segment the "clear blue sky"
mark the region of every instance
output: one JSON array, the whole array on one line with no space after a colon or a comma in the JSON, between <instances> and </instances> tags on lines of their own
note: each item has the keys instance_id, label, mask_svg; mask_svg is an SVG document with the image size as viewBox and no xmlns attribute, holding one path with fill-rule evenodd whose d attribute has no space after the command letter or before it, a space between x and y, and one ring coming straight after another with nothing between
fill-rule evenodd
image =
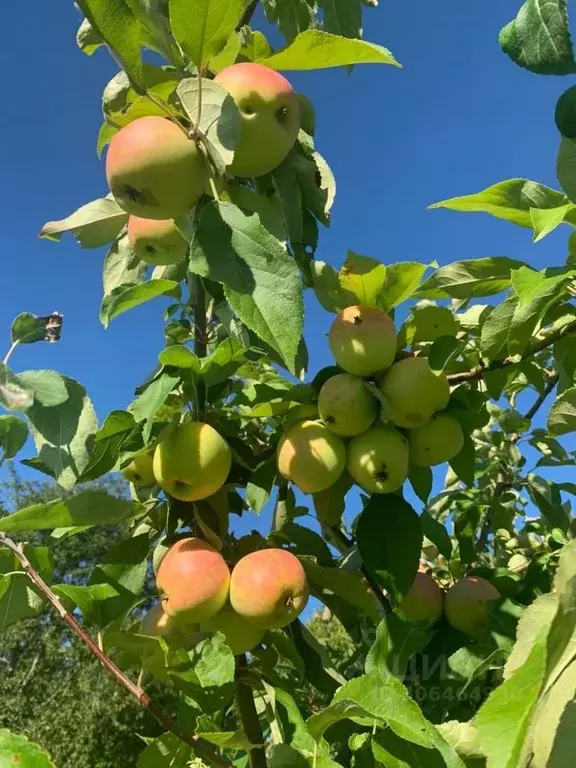
<instances>
[{"instance_id":1,"label":"clear blue sky","mask_svg":"<svg viewBox=\"0 0 576 768\"><path fill-rule=\"evenodd\" d=\"M338 189L331 230L322 231L318 257L338 267L349 249L390 262L408 260L445 262L500 254L523 260L539 268L564 261L567 231L562 228L540 244L532 245L530 232L482 215L425 210L428 204L450 196L476 191L500 180L520 175L557 187L554 170L558 138L552 117L556 99L569 84L566 79L539 77L519 69L498 50L498 30L516 13L520 3L464 3L460 0L445 0L442 4L420 3L417 12L410 4L382 2L380 8L365 11L365 38L390 47L405 69L371 65L357 68L350 76L344 69L310 73L287 73L296 87L311 98L317 110L317 146L335 171ZM19 349L11 362L16 370L51 367L84 383L102 420L109 410L127 406L134 388L150 371L163 344L162 299L117 318L106 332L98 322L103 251L82 251L70 237L58 244L36 239L45 220L62 218L83 203L106 193L104 171L94 149L101 120L100 94L116 67L103 50L88 58L77 49L74 36L80 19L71 2L36 2L33 13L26 3L9 3L3 11L4 38L0 53L3 77L3 118L0 124L2 154L3 276L0 324L8 348L10 321L22 310L44 315L56 309L65 315L63 340L57 345L35 345ZM332 318L307 296L307 337L315 369L329 363L325 334Z\"/></svg>"}]
</instances>

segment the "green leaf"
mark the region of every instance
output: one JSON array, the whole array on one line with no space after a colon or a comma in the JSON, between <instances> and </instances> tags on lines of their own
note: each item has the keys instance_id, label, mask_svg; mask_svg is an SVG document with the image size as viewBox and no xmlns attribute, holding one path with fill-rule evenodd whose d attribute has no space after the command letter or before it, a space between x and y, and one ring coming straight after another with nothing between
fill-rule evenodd
<instances>
[{"instance_id":1,"label":"green leaf","mask_svg":"<svg viewBox=\"0 0 576 768\"><path fill-rule=\"evenodd\" d=\"M447 199L431 205L430 209L441 208L466 212L484 212L518 225L529 228L533 226L532 210L542 210L555 209L568 203L566 196L560 192L541 184L525 179L518 178L500 182L474 194Z\"/></svg>"},{"instance_id":2,"label":"green leaf","mask_svg":"<svg viewBox=\"0 0 576 768\"><path fill-rule=\"evenodd\" d=\"M46 318L39 317L30 313L21 313L15 319L12 324L11 333L12 342L25 343L33 343L46 340Z\"/></svg>"},{"instance_id":3,"label":"green leaf","mask_svg":"<svg viewBox=\"0 0 576 768\"><path fill-rule=\"evenodd\" d=\"M535 329L550 307L559 302L564 296L563 288L572 279L570 274L565 274L548 277L545 270L541 272L535 272L532 268L523 267L512 271L512 282L518 301L510 325L508 341L508 347L510 355L521 355L532 340Z\"/></svg>"},{"instance_id":4,"label":"green leaf","mask_svg":"<svg viewBox=\"0 0 576 768\"><path fill-rule=\"evenodd\" d=\"M470 487L474 486L476 451L474 442L468 434L464 431L464 443L462 448L458 454L448 463L460 481Z\"/></svg>"},{"instance_id":5,"label":"green leaf","mask_svg":"<svg viewBox=\"0 0 576 768\"><path fill-rule=\"evenodd\" d=\"M542 632L539 636L526 661L514 674L494 691L480 709L475 718L483 751L490 761L491 768L518 768L533 711L544 680L546 665L546 633Z\"/></svg>"},{"instance_id":6,"label":"green leaf","mask_svg":"<svg viewBox=\"0 0 576 768\"><path fill-rule=\"evenodd\" d=\"M0 446L3 452L2 459L11 459L22 449L28 437L28 430L26 424L22 419L15 416L3 415L0 418Z\"/></svg>"},{"instance_id":7,"label":"green leaf","mask_svg":"<svg viewBox=\"0 0 576 768\"><path fill-rule=\"evenodd\" d=\"M9 533L37 530L48 530L64 527L95 525L113 525L142 513L143 509L139 504L114 497L103 491L88 490L66 499L58 499L51 502L30 506L0 519L0 530Z\"/></svg>"},{"instance_id":8,"label":"green leaf","mask_svg":"<svg viewBox=\"0 0 576 768\"><path fill-rule=\"evenodd\" d=\"M246 361L246 349L241 343L236 340L231 338L227 338L219 344L213 353L201 360L201 375L205 382L207 387L215 386L229 379Z\"/></svg>"},{"instance_id":9,"label":"green leaf","mask_svg":"<svg viewBox=\"0 0 576 768\"><path fill-rule=\"evenodd\" d=\"M83 19L83 20L77 32L76 41L78 46L86 55L91 56L97 49L103 45L103 41L93 29L88 19Z\"/></svg>"},{"instance_id":10,"label":"green leaf","mask_svg":"<svg viewBox=\"0 0 576 768\"><path fill-rule=\"evenodd\" d=\"M263 3L268 19L277 24L281 32L288 41L292 41L298 34L310 28L314 20L314 11L310 4L305 0L288 0L278 3L273 0L265 0Z\"/></svg>"},{"instance_id":11,"label":"green leaf","mask_svg":"<svg viewBox=\"0 0 576 768\"><path fill-rule=\"evenodd\" d=\"M8 410L20 412L24 412L32 405L34 398L34 391L10 371L4 363L0 362L0 404Z\"/></svg>"},{"instance_id":12,"label":"green leaf","mask_svg":"<svg viewBox=\"0 0 576 768\"><path fill-rule=\"evenodd\" d=\"M241 49L241 54L251 61L268 58L272 53L272 49L265 36L261 31L255 30L250 30L245 36Z\"/></svg>"},{"instance_id":13,"label":"green leaf","mask_svg":"<svg viewBox=\"0 0 576 768\"><path fill-rule=\"evenodd\" d=\"M210 71L215 74L235 63L239 56L242 46L242 42L240 36L237 32L233 32L228 38L220 53L211 59L209 67Z\"/></svg>"},{"instance_id":14,"label":"green leaf","mask_svg":"<svg viewBox=\"0 0 576 768\"><path fill-rule=\"evenodd\" d=\"M94 31L109 47L132 82L133 87L139 92L143 92L143 65L140 52L141 34L140 23L125 0L77 0L78 5L89 21Z\"/></svg>"},{"instance_id":15,"label":"green leaf","mask_svg":"<svg viewBox=\"0 0 576 768\"><path fill-rule=\"evenodd\" d=\"M437 306L426 302L422 302L413 307L412 314L411 324L414 328L414 332L413 343L428 342L432 342L442 337L455 337L459 330L460 325L453 311L448 307Z\"/></svg>"},{"instance_id":16,"label":"green leaf","mask_svg":"<svg viewBox=\"0 0 576 768\"><path fill-rule=\"evenodd\" d=\"M47 753L39 746L30 742L24 735L17 735L5 729L0 729L0 764L4 765L8 768L11 766L19 766L19 768L55 768L54 764Z\"/></svg>"},{"instance_id":17,"label":"green leaf","mask_svg":"<svg viewBox=\"0 0 576 768\"><path fill-rule=\"evenodd\" d=\"M176 40L184 52L196 66L200 67L210 62L211 58L219 54L224 47L229 36L233 33L241 18L248 0L191 0L170 0L169 4L171 28Z\"/></svg>"},{"instance_id":18,"label":"green leaf","mask_svg":"<svg viewBox=\"0 0 576 768\"><path fill-rule=\"evenodd\" d=\"M401 738L389 729L384 730L379 729L372 739L372 748L373 754L379 765L383 765L390 768L465 768L465 764L458 756L452 747L444 741L439 732L435 731L431 736L434 738L435 746L434 750L415 745ZM470 763L470 768L483 768L484 760L477 764Z\"/></svg>"},{"instance_id":19,"label":"green leaf","mask_svg":"<svg viewBox=\"0 0 576 768\"><path fill-rule=\"evenodd\" d=\"M451 360L458 357L463 351L468 343L466 339L458 339L454 336L440 336L434 341L429 350L428 359L431 370L435 372L442 372L447 367ZM433 333L433 329L429 332Z\"/></svg>"},{"instance_id":20,"label":"green leaf","mask_svg":"<svg viewBox=\"0 0 576 768\"><path fill-rule=\"evenodd\" d=\"M65 379L62 375L54 371L46 370L33 370L21 372L18 377L23 383L34 391L34 397L37 402L45 406L54 406L63 404L68 400L69 396L68 390Z\"/></svg>"},{"instance_id":21,"label":"green leaf","mask_svg":"<svg viewBox=\"0 0 576 768\"><path fill-rule=\"evenodd\" d=\"M322 261L316 260L311 264L313 287L314 291L319 302L324 309L329 312L337 313L353 303L354 297L344 291L342 284L340 283L339 276L335 269L331 266Z\"/></svg>"},{"instance_id":22,"label":"green leaf","mask_svg":"<svg viewBox=\"0 0 576 768\"><path fill-rule=\"evenodd\" d=\"M571 432L576 431L576 386L564 391L554 402L549 411L547 425L548 431L551 435L560 436Z\"/></svg>"},{"instance_id":23,"label":"green leaf","mask_svg":"<svg viewBox=\"0 0 576 768\"><path fill-rule=\"evenodd\" d=\"M502 303L496 305L491 311L481 328L480 343L480 349L484 358L490 362L504 357L510 328L510 322L511 318L514 314L518 301L518 297L511 291L506 297Z\"/></svg>"},{"instance_id":24,"label":"green leaf","mask_svg":"<svg viewBox=\"0 0 576 768\"><path fill-rule=\"evenodd\" d=\"M354 297L354 303L369 307L378 307L379 299L386 279L386 267L375 259L367 257L348 251L348 255L339 273L339 281L344 291Z\"/></svg>"},{"instance_id":25,"label":"green leaf","mask_svg":"<svg viewBox=\"0 0 576 768\"><path fill-rule=\"evenodd\" d=\"M319 5L324 10L323 19L323 28L328 32L340 35L349 38L360 38L362 30L362 10L360 0L320 0Z\"/></svg>"},{"instance_id":26,"label":"green leaf","mask_svg":"<svg viewBox=\"0 0 576 768\"><path fill-rule=\"evenodd\" d=\"M414 491L420 500L426 503L432 490L433 477L432 470L428 467L421 467L413 465L410 465L409 470L409 481Z\"/></svg>"},{"instance_id":27,"label":"green leaf","mask_svg":"<svg viewBox=\"0 0 576 768\"><path fill-rule=\"evenodd\" d=\"M363 562L385 588L390 591L397 602L401 601L412 585L418 568L423 538L422 529L418 515L408 503L398 495L373 495L359 517L356 534L358 548Z\"/></svg>"},{"instance_id":28,"label":"green leaf","mask_svg":"<svg viewBox=\"0 0 576 768\"><path fill-rule=\"evenodd\" d=\"M39 237L55 241L59 241L65 232L71 232L82 248L99 248L115 240L128 220L128 214L122 210L110 195L93 201L83 206L63 220L48 222L42 228Z\"/></svg>"},{"instance_id":29,"label":"green leaf","mask_svg":"<svg viewBox=\"0 0 576 768\"><path fill-rule=\"evenodd\" d=\"M102 616L100 606L105 600L117 598L119 593L111 584L100 584L79 586L72 584L59 584L52 587L53 591L62 599L64 604L77 608L81 611L85 622L90 625L102 626L101 621Z\"/></svg>"},{"instance_id":30,"label":"green leaf","mask_svg":"<svg viewBox=\"0 0 576 768\"><path fill-rule=\"evenodd\" d=\"M226 297L232 309L243 323L280 354L289 370L295 372L297 352L302 334L303 316L302 288L296 264L279 242L261 225L257 216L247 217L234 204L209 204L203 209L191 246L191 271L225 285Z\"/></svg>"},{"instance_id":31,"label":"green leaf","mask_svg":"<svg viewBox=\"0 0 576 768\"><path fill-rule=\"evenodd\" d=\"M436 271L423 284L416 294L420 298L434 298L439 299L446 298L467 299L495 295L509 288L511 284L511 271L526 265L521 262L504 257L493 257L457 262L441 268Z\"/></svg>"},{"instance_id":32,"label":"green leaf","mask_svg":"<svg viewBox=\"0 0 576 768\"><path fill-rule=\"evenodd\" d=\"M366 589L366 584L358 575L347 572L339 568L320 565L315 562L309 557L301 557L300 559L305 569L310 584L320 590L320 598L323 590L337 595L345 601L359 610L374 621L379 621L379 605L375 596Z\"/></svg>"},{"instance_id":33,"label":"green leaf","mask_svg":"<svg viewBox=\"0 0 576 768\"><path fill-rule=\"evenodd\" d=\"M0 631L4 631L8 627L24 619L38 615L45 608L45 599L34 587L28 575L21 570L21 566L14 553L7 549L0 548ZM35 548L28 544L24 544L24 552L34 568L39 572L44 581L50 583L53 569L51 551L45 547Z\"/></svg>"},{"instance_id":34,"label":"green leaf","mask_svg":"<svg viewBox=\"0 0 576 768\"><path fill-rule=\"evenodd\" d=\"M173 280L156 279L138 285L126 284L114 288L111 293L103 299L100 311L100 320L106 329L111 320L123 313L156 297L167 294L178 297L179 293L179 284Z\"/></svg>"},{"instance_id":35,"label":"green leaf","mask_svg":"<svg viewBox=\"0 0 576 768\"><path fill-rule=\"evenodd\" d=\"M200 113L200 121L197 126L201 131L208 146L211 157L221 172L233 162L234 152L240 140L242 125L239 111L232 97L219 85L208 79L189 78L180 82L177 89L178 95L193 124L196 125ZM199 106L201 102L201 111L199 114Z\"/></svg>"},{"instance_id":36,"label":"green leaf","mask_svg":"<svg viewBox=\"0 0 576 768\"><path fill-rule=\"evenodd\" d=\"M192 350L184 345L174 345L165 349L159 354L158 358L161 365L189 369L194 373L199 374L201 369L201 361Z\"/></svg>"},{"instance_id":37,"label":"green leaf","mask_svg":"<svg viewBox=\"0 0 576 768\"><path fill-rule=\"evenodd\" d=\"M313 28L300 33L287 47L268 58L259 60L259 63L277 70L312 70L365 63L386 64L400 66L390 51L383 47L366 41L349 39Z\"/></svg>"},{"instance_id":38,"label":"green leaf","mask_svg":"<svg viewBox=\"0 0 576 768\"><path fill-rule=\"evenodd\" d=\"M379 302L380 307L386 310L389 310L405 301L411 297L420 285L425 272L428 267L426 265L415 262L401 262L387 265L386 270L386 281Z\"/></svg>"},{"instance_id":39,"label":"green leaf","mask_svg":"<svg viewBox=\"0 0 576 768\"><path fill-rule=\"evenodd\" d=\"M112 245L105 258L103 269L103 281L104 295L108 296L114 289L127 284L136 284L144 282L146 274L147 265L138 259L134 250L128 240L127 236L123 236Z\"/></svg>"},{"instance_id":40,"label":"green leaf","mask_svg":"<svg viewBox=\"0 0 576 768\"><path fill-rule=\"evenodd\" d=\"M103 425L95 434L89 461L80 478L81 482L97 479L113 469L116 465L121 448L134 431L135 423L134 417L125 411L112 411L106 418Z\"/></svg>"},{"instance_id":41,"label":"green leaf","mask_svg":"<svg viewBox=\"0 0 576 768\"><path fill-rule=\"evenodd\" d=\"M246 500L253 511L258 514L264 509L270 497L277 473L276 462L275 458L261 465L252 475L247 485L246 492Z\"/></svg>"},{"instance_id":42,"label":"green leaf","mask_svg":"<svg viewBox=\"0 0 576 768\"><path fill-rule=\"evenodd\" d=\"M349 681L337 691L332 704L327 708L329 713L332 707L345 708L347 704L353 703L363 708L369 715L374 724L385 723L399 736L415 744L425 747L432 747L434 738L433 726L426 721L415 701L411 699L402 683L385 671L374 671ZM311 731L311 723L316 728L323 724L321 719L315 720L310 718L307 725ZM322 717L322 712L313 718ZM351 714L352 718L361 716Z\"/></svg>"},{"instance_id":43,"label":"green leaf","mask_svg":"<svg viewBox=\"0 0 576 768\"><path fill-rule=\"evenodd\" d=\"M551 528L558 528L565 532L569 529L570 519L562 505L561 494L556 484L550 483L539 477L532 474L528 476L527 489L531 499L540 512L541 516Z\"/></svg>"},{"instance_id":44,"label":"green leaf","mask_svg":"<svg viewBox=\"0 0 576 768\"><path fill-rule=\"evenodd\" d=\"M449 561L452 555L452 542L446 528L437 520L430 515L427 511L423 511L420 516L420 520L424 536L432 542L437 548L442 556Z\"/></svg>"},{"instance_id":45,"label":"green leaf","mask_svg":"<svg viewBox=\"0 0 576 768\"><path fill-rule=\"evenodd\" d=\"M138 757L137 768L189 768L191 757L191 748L179 739L179 737L170 732L168 732L159 737L148 742L148 744Z\"/></svg>"},{"instance_id":46,"label":"green leaf","mask_svg":"<svg viewBox=\"0 0 576 768\"><path fill-rule=\"evenodd\" d=\"M567 204L553 209L545 210L531 209L530 213L534 232L534 242L538 242L557 228L561 224L568 221L572 223L576 206L572 203Z\"/></svg>"},{"instance_id":47,"label":"green leaf","mask_svg":"<svg viewBox=\"0 0 576 768\"><path fill-rule=\"evenodd\" d=\"M130 405L128 409L137 423L144 421L146 422L146 427L143 432L143 438L146 443L149 439L154 418L162 406L165 404L168 397L174 388L180 382L180 377L164 373L149 384L144 392L134 401Z\"/></svg>"},{"instance_id":48,"label":"green leaf","mask_svg":"<svg viewBox=\"0 0 576 768\"><path fill-rule=\"evenodd\" d=\"M318 520L322 526L327 528L336 527L340 525L345 510L346 496L354 483L347 471L344 471L335 483L326 490L312 495L313 499L314 507Z\"/></svg>"},{"instance_id":49,"label":"green leaf","mask_svg":"<svg viewBox=\"0 0 576 768\"><path fill-rule=\"evenodd\" d=\"M571 202L576 202L576 141L562 137L557 157L556 170L558 181Z\"/></svg>"},{"instance_id":50,"label":"green leaf","mask_svg":"<svg viewBox=\"0 0 576 768\"><path fill-rule=\"evenodd\" d=\"M537 74L564 75L576 72L576 63L573 52L565 0L527 0L521 8L516 17L501 30L499 42L502 49L516 64Z\"/></svg>"},{"instance_id":51,"label":"green leaf","mask_svg":"<svg viewBox=\"0 0 576 768\"><path fill-rule=\"evenodd\" d=\"M75 484L88 464L92 440L98 426L96 414L83 386L74 380L52 372L30 372L47 376L49 382L58 381L57 396L61 388L65 389L66 399L54 403L36 391L35 401L26 413L39 458L52 470L58 483L65 488L70 488Z\"/></svg>"}]
</instances>

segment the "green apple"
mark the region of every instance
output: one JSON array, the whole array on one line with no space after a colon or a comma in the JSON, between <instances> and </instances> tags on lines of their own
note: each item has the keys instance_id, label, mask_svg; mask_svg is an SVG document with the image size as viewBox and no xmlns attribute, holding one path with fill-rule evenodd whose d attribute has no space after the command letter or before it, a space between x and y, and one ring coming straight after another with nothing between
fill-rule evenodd
<instances>
[{"instance_id":1,"label":"green apple","mask_svg":"<svg viewBox=\"0 0 576 768\"><path fill-rule=\"evenodd\" d=\"M204 540L191 537L176 542L166 553L159 566L156 578L156 585L162 597L163 610L174 626L180 628L209 619L218 614L228 600L230 581L230 573L227 563L219 552Z\"/></svg>"},{"instance_id":2,"label":"green apple","mask_svg":"<svg viewBox=\"0 0 576 768\"><path fill-rule=\"evenodd\" d=\"M359 306L350 306L343 310L333 323L329 332L329 347L336 362L344 371L356 376L367 377L392 365L396 353L397 339L394 323L386 313L378 309Z\"/></svg>"},{"instance_id":3,"label":"green apple","mask_svg":"<svg viewBox=\"0 0 576 768\"><path fill-rule=\"evenodd\" d=\"M482 578L470 576L462 579L453 585L447 592L445 603L445 613L448 621L455 629L472 636L479 635L488 628L491 604L500 598L500 593L490 582Z\"/></svg>"},{"instance_id":4,"label":"green apple","mask_svg":"<svg viewBox=\"0 0 576 768\"><path fill-rule=\"evenodd\" d=\"M119 206L129 214L149 219L174 219L185 214L202 196L208 177L208 171L204 157L194 141L188 138L184 130L173 121L159 116L146 116L137 119L122 128L111 140L106 157L106 176L112 194Z\"/></svg>"},{"instance_id":5,"label":"green apple","mask_svg":"<svg viewBox=\"0 0 576 768\"><path fill-rule=\"evenodd\" d=\"M132 483L137 487L148 487L156 485L156 481L153 470L153 460L154 450L149 451L145 451L133 457L132 461L121 471L128 481Z\"/></svg>"},{"instance_id":6,"label":"green apple","mask_svg":"<svg viewBox=\"0 0 576 768\"><path fill-rule=\"evenodd\" d=\"M358 485L368 492L384 494L393 492L399 489L406 479L408 473L409 451L407 440L399 431L392 427L382 424L373 426L361 435L352 438L348 446L347 469Z\"/></svg>"},{"instance_id":7,"label":"green apple","mask_svg":"<svg viewBox=\"0 0 576 768\"><path fill-rule=\"evenodd\" d=\"M233 569L230 585L230 601L234 610L250 622L264 629L279 629L286 626L297 618L304 609L308 601L309 591L306 575L303 567L298 558L290 552L280 549L264 549L249 554L242 558Z\"/></svg>"},{"instance_id":8,"label":"green apple","mask_svg":"<svg viewBox=\"0 0 576 768\"><path fill-rule=\"evenodd\" d=\"M257 626L236 612L228 603L216 616L200 624L200 630L211 634L220 631L225 635L226 641L235 656L252 651L263 639L265 632L263 628Z\"/></svg>"},{"instance_id":9,"label":"green apple","mask_svg":"<svg viewBox=\"0 0 576 768\"><path fill-rule=\"evenodd\" d=\"M422 426L427 423L433 414L445 408L450 396L450 389L447 377L442 372L438 375L432 372L427 360L421 357L410 357L395 363L385 375L380 384L380 388L388 403L393 420L397 426L410 429Z\"/></svg>"},{"instance_id":10,"label":"green apple","mask_svg":"<svg viewBox=\"0 0 576 768\"><path fill-rule=\"evenodd\" d=\"M299 487L304 493L315 493L325 490L334 484L343 472L346 462L346 448L342 439L333 433L322 423L308 420L294 425L279 441L277 452L277 464L279 473Z\"/></svg>"},{"instance_id":11,"label":"green apple","mask_svg":"<svg viewBox=\"0 0 576 768\"><path fill-rule=\"evenodd\" d=\"M242 125L240 141L234 152L234 159L228 170L234 175L241 177L257 177L273 171L284 160L295 143L300 129L300 105L298 96L287 79L274 70L257 63L243 62L229 66L218 73L214 81L228 92L238 107Z\"/></svg>"},{"instance_id":12,"label":"green apple","mask_svg":"<svg viewBox=\"0 0 576 768\"><path fill-rule=\"evenodd\" d=\"M130 215L127 230L128 239L139 259L150 265L170 265L178 263L184 259L188 251L188 245L172 219L162 220L146 219Z\"/></svg>"},{"instance_id":13,"label":"green apple","mask_svg":"<svg viewBox=\"0 0 576 768\"><path fill-rule=\"evenodd\" d=\"M324 383L319 393L318 404L319 415L326 426L335 434L345 437L355 436L367 430L375 420L377 413L377 405L374 398L367 388L363 379L344 373L332 377Z\"/></svg>"},{"instance_id":14,"label":"green apple","mask_svg":"<svg viewBox=\"0 0 576 768\"><path fill-rule=\"evenodd\" d=\"M157 447L154 455L153 468L156 480L165 492L177 499L184 501L194 501L204 499L215 494L224 484L231 469L231 450L224 438L210 425L198 422L187 422L172 428Z\"/></svg>"},{"instance_id":15,"label":"green apple","mask_svg":"<svg viewBox=\"0 0 576 768\"><path fill-rule=\"evenodd\" d=\"M461 425L454 417L441 413L435 415L423 426L410 430L408 436L411 463L418 466L429 467L450 461L461 451L464 444L464 435Z\"/></svg>"}]
</instances>

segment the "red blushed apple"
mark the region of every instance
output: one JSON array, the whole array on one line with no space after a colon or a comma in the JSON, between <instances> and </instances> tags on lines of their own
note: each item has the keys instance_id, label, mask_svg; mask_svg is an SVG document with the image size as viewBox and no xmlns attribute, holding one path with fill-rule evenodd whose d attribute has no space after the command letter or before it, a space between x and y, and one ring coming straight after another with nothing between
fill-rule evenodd
<instances>
[{"instance_id":1,"label":"red blushed apple","mask_svg":"<svg viewBox=\"0 0 576 768\"><path fill-rule=\"evenodd\" d=\"M163 610L174 624L181 627L193 623L197 623L213 617L221 610L228 598L230 579L230 574L228 566L221 554L213 547L205 541L197 538L188 538L179 541L170 548L161 562L157 572L156 583L162 598Z\"/></svg>"},{"instance_id":2,"label":"red blushed apple","mask_svg":"<svg viewBox=\"0 0 576 768\"><path fill-rule=\"evenodd\" d=\"M229 168L230 173L242 177L256 177L271 172L285 159L297 139L300 128L300 105L298 96L287 79L274 70L256 63L244 62L225 68L213 80L227 91L235 102L240 112L242 127L240 142L235 150L234 159Z\"/></svg>"},{"instance_id":3,"label":"red blushed apple","mask_svg":"<svg viewBox=\"0 0 576 768\"><path fill-rule=\"evenodd\" d=\"M106 176L113 196L120 207L128 213L148 219L174 219L184 214L196 203L203 193L208 179L208 173L204 157L196 145L177 124L166 118L155 116L145 116L133 121L121 129L113 138L108 148L106 160Z\"/></svg>"},{"instance_id":4,"label":"red blushed apple","mask_svg":"<svg viewBox=\"0 0 576 768\"><path fill-rule=\"evenodd\" d=\"M492 603L500 598L500 593L493 584L483 578L470 576L462 579L453 585L447 592L445 604L445 611L447 620L454 628L468 635L478 635L488 628L490 615L490 608Z\"/></svg>"},{"instance_id":5,"label":"red blushed apple","mask_svg":"<svg viewBox=\"0 0 576 768\"><path fill-rule=\"evenodd\" d=\"M419 571L416 575L414 582L403 600L398 607L397 611L410 621L419 622L435 623L441 618L443 611L444 594L435 581L429 574Z\"/></svg>"},{"instance_id":6,"label":"red blushed apple","mask_svg":"<svg viewBox=\"0 0 576 768\"><path fill-rule=\"evenodd\" d=\"M265 629L277 629L286 626L298 617L308 603L309 591L305 571L298 558L288 551L279 549L265 549L247 555L239 561L233 569L230 586L230 602L235 611L249 621Z\"/></svg>"}]
</instances>

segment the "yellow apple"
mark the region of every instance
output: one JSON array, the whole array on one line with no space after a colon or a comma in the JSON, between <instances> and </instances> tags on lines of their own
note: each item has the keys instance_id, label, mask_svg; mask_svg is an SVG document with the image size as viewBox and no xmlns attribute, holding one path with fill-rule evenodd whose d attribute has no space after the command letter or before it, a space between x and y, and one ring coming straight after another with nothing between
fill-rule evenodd
<instances>
[{"instance_id":1,"label":"yellow apple","mask_svg":"<svg viewBox=\"0 0 576 768\"><path fill-rule=\"evenodd\" d=\"M171 429L157 447L153 458L153 469L156 480L165 492L182 501L194 501L204 499L214 494L224 485L231 467L231 450L224 438L210 425L198 422L187 422Z\"/></svg>"},{"instance_id":2,"label":"yellow apple","mask_svg":"<svg viewBox=\"0 0 576 768\"><path fill-rule=\"evenodd\" d=\"M324 383L319 393L318 404L319 415L326 426L335 434L345 437L355 436L367 430L375 420L377 413L377 405L375 399L367 389L363 379L344 373L332 377Z\"/></svg>"},{"instance_id":3,"label":"yellow apple","mask_svg":"<svg viewBox=\"0 0 576 768\"><path fill-rule=\"evenodd\" d=\"M343 310L332 325L329 334L329 343L331 352L337 364L345 371L356 376L367 377L392 365L396 353L397 339L394 323L386 313L378 309L359 306L350 306Z\"/></svg>"},{"instance_id":4,"label":"yellow apple","mask_svg":"<svg viewBox=\"0 0 576 768\"><path fill-rule=\"evenodd\" d=\"M234 610L231 605L226 604L216 616L201 623L200 628L202 632L213 633L220 631L225 635L226 641L235 656L252 651L262 640L265 633L264 629L253 624Z\"/></svg>"},{"instance_id":5,"label":"yellow apple","mask_svg":"<svg viewBox=\"0 0 576 768\"><path fill-rule=\"evenodd\" d=\"M410 357L395 363L385 375L380 384L380 388L388 403L395 424L400 427L407 428L414 428L422 426L427 423L433 414L445 408L450 396L450 389L447 377L442 372L438 375L432 372L426 359L419 357Z\"/></svg>"},{"instance_id":6,"label":"yellow apple","mask_svg":"<svg viewBox=\"0 0 576 768\"><path fill-rule=\"evenodd\" d=\"M347 469L355 481L367 492L384 494L393 492L399 489L406 479L408 473L409 451L407 440L399 431L392 427L378 423L359 436L352 438L348 446Z\"/></svg>"},{"instance_id":7,"label":"yellow apple","mask_svg":"<svg viewBox=\"0 0 576 768\"><path fill-rule=\"evenodd\" d=\"M304 421L293 426L279 442L277 452L277 466L281 475L295 484L305 493L316 493L327 489L337 481L344 469L346 462L346 448L342 439L329 430L325 425L316 421Z\"/></svg>"},{"instance_id":8,"label":"yellow apple","mask_svg":"<svg viewBox=\"0 0 576 768\"><path fill-rule=\"evenodd\" d=\"M464 435L460 423L453 417L446 414L436 414L423 426L410 430L408 436L410 451L410 460L414 465L428 467L444 463L454 458L461 450L464 444Z\"/></svg>"}]
</instances>

